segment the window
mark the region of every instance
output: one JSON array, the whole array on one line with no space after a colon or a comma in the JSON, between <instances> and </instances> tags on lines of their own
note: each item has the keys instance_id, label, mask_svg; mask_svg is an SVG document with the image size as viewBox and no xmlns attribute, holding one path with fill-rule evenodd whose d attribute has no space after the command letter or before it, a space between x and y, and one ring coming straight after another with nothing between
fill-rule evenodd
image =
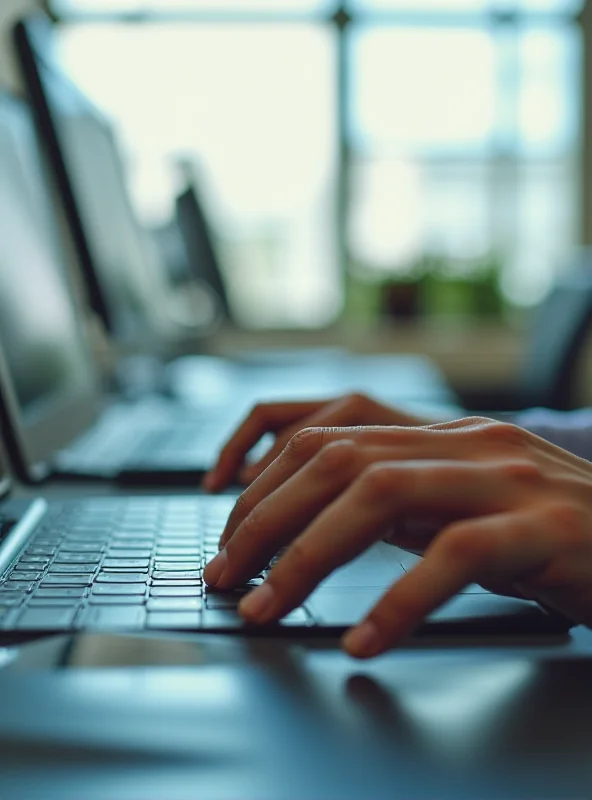
<instances>
[{"instance_id":1,"label":"window","mask_svg":"<svg viewBox=\"0 0 592 800\"><path fill-rule=\"evenodd\" d=\"M65 23L60 29L61 55L72 73L117 122L128 154L132 191L144 220L157 225L170 213L178 161L192 161L207 192L208 205L240 316L247 325L263 327L314 327L329 323L343 307L343 273L349 270L357 280L374 282L406 275L428 254L466 271L486 261L498 263L505 299L525 307L540 300L578 241L581 40L576 18L583 0L316 0L58 0L53 5ZM143 13L120 24L117 14Z\"/></svg>"}]
</instances>

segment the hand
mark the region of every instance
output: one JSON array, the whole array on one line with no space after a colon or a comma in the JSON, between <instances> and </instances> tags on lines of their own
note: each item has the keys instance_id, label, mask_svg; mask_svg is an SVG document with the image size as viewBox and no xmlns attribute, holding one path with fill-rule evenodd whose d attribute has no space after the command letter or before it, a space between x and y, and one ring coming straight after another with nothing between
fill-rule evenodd
<instances>
[{"instance_id":1,"label":"hand","mask_svg":"<svg viewBox=\"0 0 592 800\"><path fill-rule=\"evenodd\" d=\"M577 622L592 625L592 464L573 455L513 425L480 418L415 428L306 429L294 436L276 460L240 497L221 538L223 549L204 571L205 580L218 588L232 588L257 574L281 548L288 546L264 584L243 599L239 610L249 622L267 623L282 617L300 604L329 573L361 553L374 542L388 534L397 542L397 532L412 518L429 518L434 524L425 541L425 527L414 548L424 551L424 560L392 586L360 625L348 633L343 643L350 654L360 657L374 656L408 635L426 616L473 581L493 591L522 594L549 605Z\"/></svg>"},{"instance_id":2,"label":"hand","mask_svg":"<svg viewBox=\"0 0 592 800\"><path fill-rule=\"evenodd\" d=\"M390 425L405 426L429 424L429 421L422 420L379 403L364 395L355 394L336 399L306 402L258 404L237 430L221 452L217 463L203 481L203 487L209 491L218 491L226 487L237 475L241 483L247 485L257 478L277 457L295 434L304 428L315 427L337 427L365 425ZM260 460L253 464L244 467L246 455L266 433L272 433L276 436L274 444Z\"/></svg>"}]
</instances>

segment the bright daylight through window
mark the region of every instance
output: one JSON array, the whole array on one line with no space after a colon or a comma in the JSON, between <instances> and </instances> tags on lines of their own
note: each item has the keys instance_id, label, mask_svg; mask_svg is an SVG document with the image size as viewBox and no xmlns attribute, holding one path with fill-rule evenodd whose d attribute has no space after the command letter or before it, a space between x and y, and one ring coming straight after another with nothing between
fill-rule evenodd
<instances>
[{"instance_id":1,"label":"bright daylight through window","mask_svg":"<svg viewBox=\"0 0 592 800\"><path fill-rule=\"evenodd\" d=\"M144 223L156 227L170 216L181 164L189 163L200 181L238 317L252 327L315 327L330 323L341 311L369 318L384 308L384 287L421 285L424 314L502 313L505 307L529 307L540 300L580 239L581 31L577 16L583 3L576 0L413 0L281 0L60 0L51 6L64 23L59 30L60 55L72 74L115 121L127 156L131 189ZM474 283L481 287L478 302L464 290ZM397 300L394 314L410 311Z\"/></svg>"}]
</instances>

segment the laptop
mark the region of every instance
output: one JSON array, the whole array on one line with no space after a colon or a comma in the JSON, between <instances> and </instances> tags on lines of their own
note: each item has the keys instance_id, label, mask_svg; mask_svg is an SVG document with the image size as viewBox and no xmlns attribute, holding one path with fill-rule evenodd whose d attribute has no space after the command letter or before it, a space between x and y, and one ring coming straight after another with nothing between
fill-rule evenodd
<instances>
[{"instance_id":1,"label":"laptop","mask_svg":"<svg viewBox=\"0 0 592 800\"><path fill-rule=\"evenodd\" d=\"M286 397L298 395L341 394L352 374L338 359L330 369L322 359L305 369L250 367L248 380L220 384L220 372L204 376L202 393L212 392L210 405L201 407L156 393L142 393L135 401L103 391L101 370L88 341L87 329L76 302L68 272L67 231L63 230L44 170L30 114L25 104L7 96L0 99L0 411L8 424L10 451L23 481L39 480L50 475L99 478L139 483L197 482L214 461L217 453L253 403L262 395L272 397L279 387Z\"/></svg>"},{"instance_id":2,"label":"laptop","mask_svg":"<svg viewBox=\"0 0 592 800\"><path fill-rule=\"evenodd\" d=\"M292 635L297 631L311 635L337 634L360 620L392 583L414 565L419 557L383 542L375 544L360 557L333 573L306 601L277 624L260 628L246 625L236 610L241 597L265 578L267 570L233 592L215 592L203 585L202 569L217 551L218 540L235 500L228 496L79 496L73 499L15 496L3 453L0 449L0 640L20 635L81 630L130 631L239 631L268 635ZM418 635L478 635L520 633L566 633L571 623L532 602L495 596L474 585L432 615L420 629Z\"/></svg>"},{"instance_id":3,"label":"laptop","mask_svg":"<svg viewBox=\"0 0 592 800\"><path fill-rule=\"evenodd\" d=\"M54 54L53 27L43 15L30 16L17 24L14 33L17 52L50 167L62 198L91 305L111 335L120 353L141 352L145 363L156 354L152 381L156 388L193 405L210 406L242 398L245 408L262 399L332 396L355 389L370 392L379 399L406 404L423 401L431 405L456 402L437 369L425 358L404 355L354 356L336 348L323 350L258 352L227 359L193 355L172 359L165 356L171 348L171 328L163 321L169 316L166 287L155 288L165 271L148 233L137 220L126 184L125 172L112 124L63 70ZM196 280L209 285L226 314L231 311L204 213L194 186L177 198L177 218ZM130 372L128 357L120 374Z\"/></svg>"},{"instance_id":4,"label":"laptop","mask_svg":"<svg viewBox=\"0 0 592 800\"><path fill-rule=\"evenodd\" d=\"M233 409L212 409L207 413L155 394L133 402L104 392L99 364L90 345L87 328L79 310L69 278L66 245L37 146L31 115L24 103L8 96L0 96L0 411L11 432L9 444L21 479L35 481L52 474L113 479L120 478L161 481L186 480L195 482L212 463L219 448L233 430L245 408L238 401Z\"/></svg>"}]
</instances>

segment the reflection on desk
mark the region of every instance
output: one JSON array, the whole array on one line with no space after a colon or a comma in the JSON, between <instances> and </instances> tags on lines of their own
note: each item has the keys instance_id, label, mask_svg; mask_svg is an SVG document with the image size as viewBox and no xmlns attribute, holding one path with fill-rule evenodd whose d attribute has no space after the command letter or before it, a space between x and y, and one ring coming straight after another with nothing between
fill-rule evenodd
<instances>
[{"instance_id":1,"label":"reflection on desk","mask_svg":"<svg viewBox=\"0 0 592 800\"><path fill-rule=\"evenodd\" d=\"M3 669L0 685L0 765L3 789L9 796L77 798L159 798L217 797L286 800L309 798L491 799L582 800L592 797L592 723L592 632L577 629L568 644L533 643L513 646L418 647L391 653L360 665L339 652L335 642L276 642L260 639L207 636L164 638L86 636L48 640L25 647L21 657Z\"/></svg>"}]
</instances>

